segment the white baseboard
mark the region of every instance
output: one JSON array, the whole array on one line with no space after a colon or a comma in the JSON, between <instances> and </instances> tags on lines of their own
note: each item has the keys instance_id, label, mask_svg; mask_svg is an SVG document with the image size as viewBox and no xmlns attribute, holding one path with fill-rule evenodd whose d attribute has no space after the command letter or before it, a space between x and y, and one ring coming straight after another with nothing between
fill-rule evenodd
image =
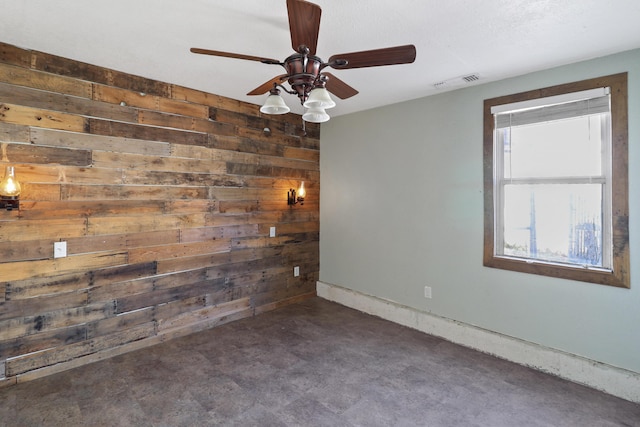
<instances>
[{"instance_id":1,"label":"white baseboard","mask_svg":"<svg viewBox=\"0 0 640 427\"><path fill-rule=\"evenodd\" d=\"M640 373L619 368L596 361L522 340L428 313L390 301L337 286L317 281L317 296L358 310L447 340L461 345L584 385L591 387L630 401L640 403Z\"/></svg>"}]
</instances>

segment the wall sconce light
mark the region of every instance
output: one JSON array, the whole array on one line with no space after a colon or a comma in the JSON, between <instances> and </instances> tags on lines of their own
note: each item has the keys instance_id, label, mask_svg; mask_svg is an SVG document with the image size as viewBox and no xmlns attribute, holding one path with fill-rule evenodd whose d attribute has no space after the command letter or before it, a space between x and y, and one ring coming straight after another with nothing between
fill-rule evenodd
<instances>
[{"instance_id":1,"label":"wall sconce light","mask_svg":"<svg viewBox=\"0 0 640 427\"><path fill-rule=\"evenodd\" d=\"M306 191L304 187L304 181L302 181L300 186L296 193L296 189L290 189L288 192L288 205L294 205L300 202L300 206L304 204L304 199L306 195Z\"/></svg>"},{"instance_id":2,"label":"wall sconce light","mask_svg":"<svg viewBox=\"0 0 640 427\"><path fill-rule=\"evenodd\" d=\"M0 209L5 209L10 211L14 209L19 209L19 196L21 192L21 187L15 176L15 170L13 166L6 166L4 178L0 182Z\"/></svg>"}]
</instances>

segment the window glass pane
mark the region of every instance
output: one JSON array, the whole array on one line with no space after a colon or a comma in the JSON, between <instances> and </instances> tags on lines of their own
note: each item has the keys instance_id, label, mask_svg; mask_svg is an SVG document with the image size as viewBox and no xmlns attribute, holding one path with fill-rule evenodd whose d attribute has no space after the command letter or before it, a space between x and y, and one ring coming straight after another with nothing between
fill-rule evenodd
<instances>
[{"instance_id":1,"label":"window glass pane","mask_svg":"<svg viewBox=\"0 0 640 427\"><path fill-rule=\"evenodd\" d=\"M575 118L513 127L500 130L504 146L504 178L511 178L585 177L590 176L600 176L602 172L602 163L601 159L602 145L601 115L593 115Z\"/></svg>"},{"instance_id":2,"label":"window glass pane","mask_svg":"<svg viewBox=\"0 0 640 427\"><path fill-rule=\"evenodd\" d=\"M504 214L503 218L504 236L503 255L553 262L575 264L609 268L603 265L602 247L602 186L598 184L540 184L538 185L506 185L504 189Z\"/></svg>"}]
</instances>

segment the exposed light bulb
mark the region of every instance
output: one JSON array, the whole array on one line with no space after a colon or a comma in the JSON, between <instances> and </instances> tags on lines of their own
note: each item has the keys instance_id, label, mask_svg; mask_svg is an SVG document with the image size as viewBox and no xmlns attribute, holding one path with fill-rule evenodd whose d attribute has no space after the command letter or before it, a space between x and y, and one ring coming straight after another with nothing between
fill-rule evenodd
<instances>
[{"instance_id":1,"label":"exposed light bulb","mask_svg":"<svg viewBox=\"0 0 640 427\"><path fill-rule=\"evenodd\" d=\"M15 170L13 166L7 166L5 170L5 175L3 179L0 183L0 196L14 198L19 196L21 192L21 187L15 176Z\"/></svg>"}]
</instances>

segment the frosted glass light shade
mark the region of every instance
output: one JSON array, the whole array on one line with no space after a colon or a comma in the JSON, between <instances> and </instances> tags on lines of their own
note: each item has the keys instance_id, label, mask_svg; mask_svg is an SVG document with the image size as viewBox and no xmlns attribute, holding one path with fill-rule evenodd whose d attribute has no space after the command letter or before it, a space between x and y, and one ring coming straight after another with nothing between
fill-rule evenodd
<instances>
[{"instance_id":1,"label":"frosted glass light shade","mask_svg":"<svg viewBox=\"0 0 640 427\"><path fill-rule=\"evenodd\" d=\"M286 104L281 96L274 94L270 94L267 98L263 106L260 108L260 112L266 114L278 115L287 113L291 110Z\"/></svg>"},{"instance_id":2,"label":"frosted glass light shade","mask_svg":"<svg viewBox=\"0 0 640 427\"><path fill-rule=\"evenodd\" d=\"M336 103L332 100L328 91L326 88L318 87L313 89L310 93L308 99L303 103L304 107L308 108L312 108L316 107L318 108L327 109L335 107Z\"/></svg>"},{"instance_id":3,"label":"frosted glass light shade","mask_svg":"<svg viewBox=\"0 0 640 427\"><path fill-rule=\"evenodd\" d=\"M323 108L316 107L312 107L305 112L302 117L304 121L315 123L322 123L328 121L330 117Z\"/></svg>"}]
</instances>

